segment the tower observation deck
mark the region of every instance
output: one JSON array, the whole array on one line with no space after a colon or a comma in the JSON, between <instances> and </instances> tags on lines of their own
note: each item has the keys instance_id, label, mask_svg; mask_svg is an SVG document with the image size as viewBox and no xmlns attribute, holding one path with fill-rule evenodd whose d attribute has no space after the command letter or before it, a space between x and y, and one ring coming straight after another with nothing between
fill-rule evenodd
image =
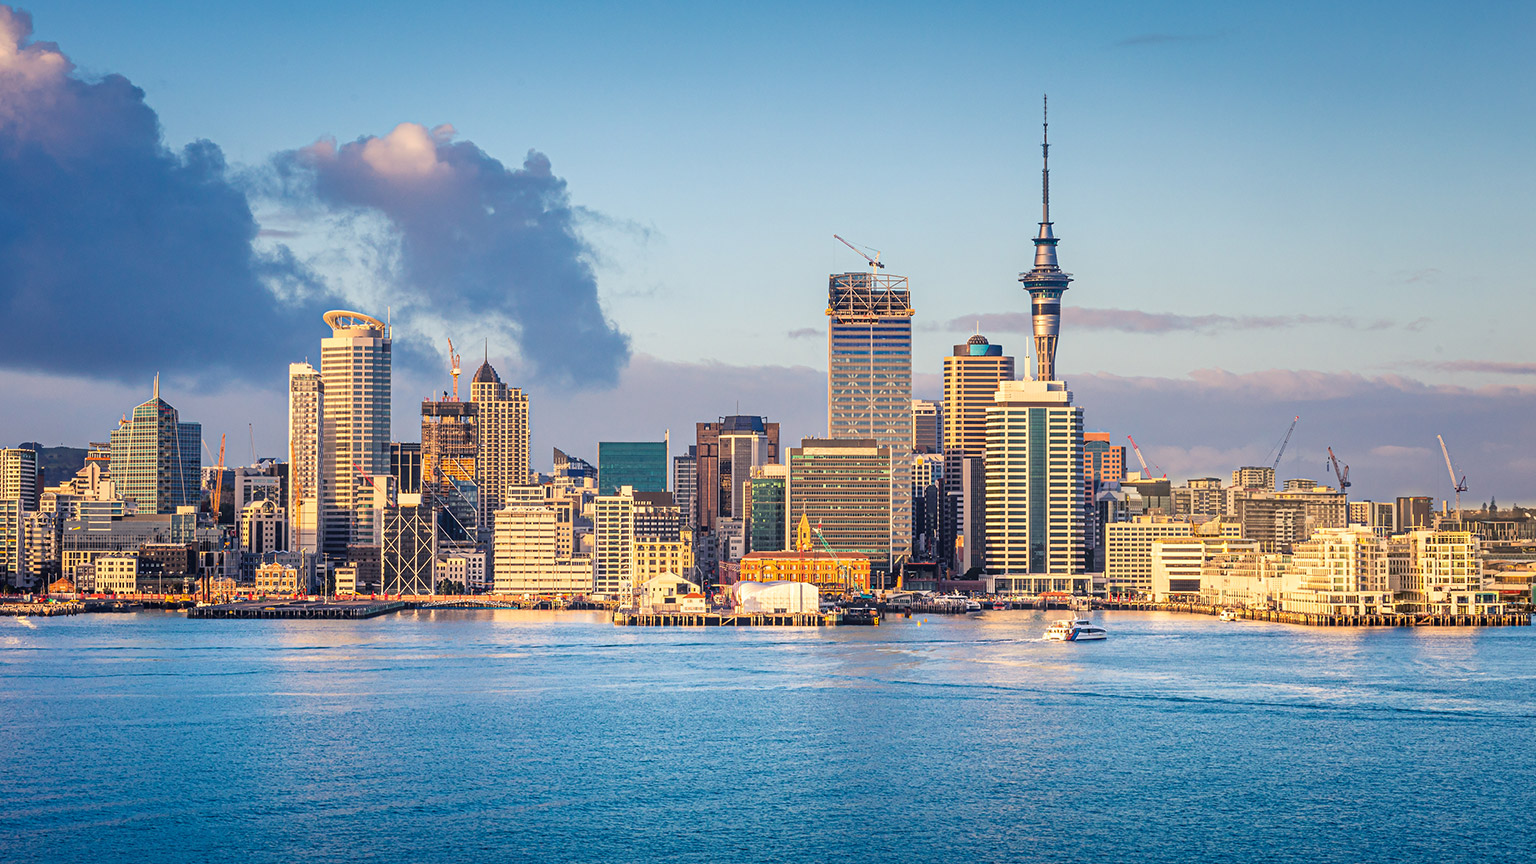
<instances>
[{"instance_id":1,"label":"tower observation deck","mask_svg":"<svg viewBox=\"0 0 1536 864\"><path fill-rule=\"evenodd\" d=\"M1058 264L1056 248L1059 241L1054 235L1049 211L1048 116L1046 112L1042 140L1043 167L1042 174L1042 218L1035 240L1035 261L1032 269L1019 275L1019 280L1030 294L1038 380L1047 381L1055 380L1055 358L1060 326L1060 298L1072 280L1071 275L1063 271Z\"/></svg>"}]
</instances>

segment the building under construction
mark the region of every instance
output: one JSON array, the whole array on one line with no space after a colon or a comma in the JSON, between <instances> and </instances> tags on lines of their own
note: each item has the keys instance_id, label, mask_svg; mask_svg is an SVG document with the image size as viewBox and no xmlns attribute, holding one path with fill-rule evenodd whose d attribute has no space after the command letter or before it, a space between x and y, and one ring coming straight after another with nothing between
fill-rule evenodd
<instances>
[{"instance_id":1,"label":"building under construction","mask_svg":"<svg viewBox=\"0 0 1536 864\"><path fill-rule=\"evenodd\" d=\"M475 403L455 400L422 402L421 484L422 506L436 515L440 539L446 543L472 545L479 542L478 521L479 488L476 458L478 449L477 408Z\"/></svg>"}]
</instances>

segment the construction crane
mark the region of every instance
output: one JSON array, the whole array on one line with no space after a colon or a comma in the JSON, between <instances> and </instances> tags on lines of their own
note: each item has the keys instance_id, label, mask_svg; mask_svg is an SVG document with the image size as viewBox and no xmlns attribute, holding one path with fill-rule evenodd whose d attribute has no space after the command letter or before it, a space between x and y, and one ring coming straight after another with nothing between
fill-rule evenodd
<instances>
[{"instance_id":1,"label":"construction crane","mask_svg":"<svg viewBox=\"0 0 1536 864\"><path fill-rule=\"evenodd\" d=\"M459 401L459 390L458 383L461 372L461 359L459 354L455 352L454 346L451 337L447 339L451 365L450 372L453 379L453 390L452 401Z\"/></svg>"},{"instance_id":2,"label":"construction crane","mask_svg":"<svg viewBox=\"0 0 1536 864\"><path fill-rule=\"evenodd\" d=\"M845 595L852 594L852 580L850 567L843 562L825 538L820 525L819 521L813 530L822 545L831 556Z\"/></svg>"},{"instance_id":3,"label":"construction crane","mask_svg":"<svg viewBox=\"0 0 1536 864\"><path fill-rule=\"evenodd\" d=\"M1342 465L1329 446L1328 451L1329 460L1324 467L1331 466L1339 483L1340 492L1344 494L1346 505L1346 525L1347 523L1347 510L1348 488L1352 485L1348 479L1349 473L1349 465Z\"/></svg>"},{"instance_id":4,"label":"construction crane","mask_svg":"<svg viewBox=\"0 0 1536 864\"><path fill-rule=\"evenodd\" d=\"M1462 475L1458 481L1447 446L1442 436L1437 434L1437 439L1440 445L1455 493L1455 502L1458 524L1462 523L1462 511L1460 497L1462 492L1467 491L1466 476Z\"/></svg>"},{"instance_id":5,"label":"construction crane","mask_svg":"<svg viewBox=\"0 0 1536 864\"><path fill-rule=\"evenodd\" d=\"M1153 474L1141 452L1133 437L1128 435L1127 437L1131 444L1133 451L1141 466L1143 479L1153 479ZM1166 473L1161 471L1159 467L1159 472L1164 479L1166 479Z\"/></svg>"},{"instance_id":6,"label":"construction crane","mask_svg":"<svg viewBox=\"0 0 1536 864\"><path fill-rule=\"evenodd\" d=\"M1291 424L1278 449L1278 452L1272 465L1272 469L1278 479L1278 467L1283 457L1285 450L1299 420L1299 416L1294 416Z\"/></svg>"},{"instance_id":7,"label":"construction crane","mask_svg":"<svg viewBox=\"0 0 1536 864\"><path fill-rule=\"evenodd\" d=\"M880 250L874 250L874 256L872 257L862 248L841 237L840 235L834 234L833 237L839 241L859 255L871 266L871 275L873 279L879 269L884 269L885 265L879 261L881 253Z\"/></svg>"}]
</instances>

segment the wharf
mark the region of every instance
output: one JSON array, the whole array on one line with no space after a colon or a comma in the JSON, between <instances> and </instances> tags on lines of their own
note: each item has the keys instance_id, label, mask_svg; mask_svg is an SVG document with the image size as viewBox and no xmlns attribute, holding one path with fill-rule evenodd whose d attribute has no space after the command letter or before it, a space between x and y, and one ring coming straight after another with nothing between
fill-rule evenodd
<instances>
[{"instance_id":1,"label":"wharf","mask_svg":"<svg viewBox=\"0 0 1536 864\"><path fill-rule=\"evenodd\" d=\"M1398 613L1363 615L1331 615L1262 609L1232 608L1233 613L1241 620L1253 620L1312 626L1335 627L1470 627L1531 626L1531 615L1524 613L1515 613L1496 615L1443 615ZM1158 603L1138 601L1104 601L1096 605L1100 608L1112 610L1163 611L1217 616L1228 607L1191 603Z\"/></svg>"},{"instance_id":2,"label":"wharf","mask_svg":"<svg viewBox=\"0 0 1536 864\"><path fill-rule=\"evenodd\" d=\"M841 623L841 615L835 612L828 613L633 613L619 611L614 613L613 621L616 626L636 626L647 627L670 626L699 627L732 627L755 626L798 627L836 626Z\"/></svg>"},{"instance_id":3,"label":"wharf","mask_svg":"<svg viewBox=\"0 0 1536 864\"><path fill-rule=\"evenodd\" d=\"M198 619L293 619L316 620L354 620L371 618L407 608L410 604L398 601L352 601L330 602L306 601L251 601L194 607L187 610L188 617Z\"/></svg>"},{"instance_id":4,"label":"wharf","mask_svg":"<svg viewBox=\"0 0 1536 864\"><path fill-rule=\"evenodd\" d=\"M0 616L23 617L48 617L79 614L85 611L84 605L76 602L56 603L6 603L0 604Z\"/></svg>"}]
</instances>

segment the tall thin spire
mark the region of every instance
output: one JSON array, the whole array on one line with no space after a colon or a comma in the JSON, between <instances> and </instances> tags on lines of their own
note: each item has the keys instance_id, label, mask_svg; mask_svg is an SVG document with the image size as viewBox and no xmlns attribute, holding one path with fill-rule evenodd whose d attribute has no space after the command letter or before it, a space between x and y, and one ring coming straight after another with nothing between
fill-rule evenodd
<instances>
[{"instance_id":1,"label":"tall thin spire","mask_svg":"<svg viewBox=\"0 0 1536 864\"><path fill-rule=\"evenodd\" d=\"M1030 271L1020 274L1019 280L1030 294L1035 346L1036 380L1055 381L1055 356L1059 332L1061 295L1069 287L1071 276L1061 270L1057 257L1058 239L1054 236L1049 208L1049 179L1048 96L1043 98L1042 127L1042 213L1038 234L1034 240L1035 254L1034 266Z\"/></svg>"},{"instance_id":2,"label":"tall thin spire","mask_svg":"<svg viewBox=\"0 0 1536 864\"><path fill-rule=\"evenodd\" d=\"M152 398L157 401L160 397L160 376L158 372L154 376L153 390L153 394Z\"/></svg>"},{"instance_id":3,"label":"tall thin spire","mask_svg":"<svg viewBox=\"0 0 1536 864\"><path fill-rule=\"evenodd\" d=\"M1049 168L1048 164L1049 154L1048 131L1048 94L1043 96L1043 123L1042 146L1043 163L1042 178L1042 224L1047 225L1051 224L1049 212Z\"/></svg>"}]
</instances>

